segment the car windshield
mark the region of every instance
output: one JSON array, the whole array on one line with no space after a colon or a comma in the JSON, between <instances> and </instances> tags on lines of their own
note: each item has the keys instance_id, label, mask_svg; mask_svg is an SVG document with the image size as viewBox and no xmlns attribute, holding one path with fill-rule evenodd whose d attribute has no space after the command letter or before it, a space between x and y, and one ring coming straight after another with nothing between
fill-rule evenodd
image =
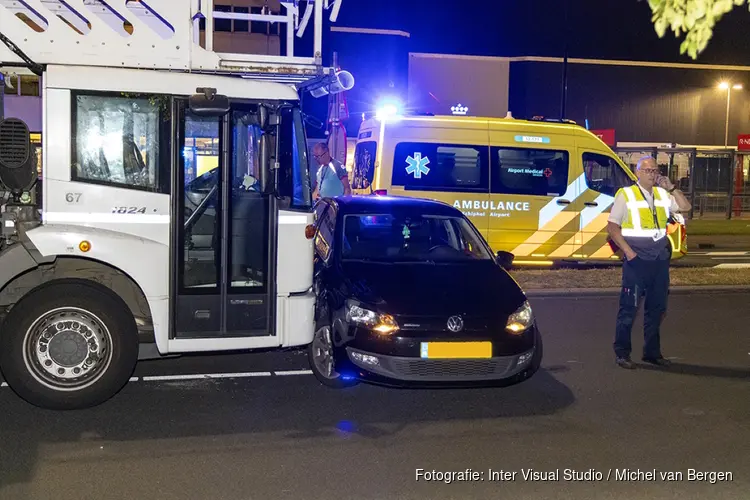
<instances>
[{"instance_id":1,"label":"car windshield","mask_svg":"<svg viewBox=\"0 0 750 500\"><path fill-rule=\"evenodd\" d=\"M346 215L344 219L343 238L341 250L343 260L366 260L392 262L406 261L410 262L419 261L443 262L452 261L488 260L493 259L483 243L480 236L465 219L458 217L422 215L401 216L390 214L375 215L364 214L362 215Z\"/></svg>"}]
</instances>

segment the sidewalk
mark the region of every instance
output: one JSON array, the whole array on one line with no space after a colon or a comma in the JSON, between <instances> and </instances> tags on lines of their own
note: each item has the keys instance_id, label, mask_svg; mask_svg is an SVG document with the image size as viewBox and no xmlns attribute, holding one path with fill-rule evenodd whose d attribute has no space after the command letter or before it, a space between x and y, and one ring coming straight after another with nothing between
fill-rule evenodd
<instances>
[{"instance_id":1,"label":"sidewalk","mask_svg":"<svg viewBox=\"0 0 750 500\"><path fill-rule=\"evenodd\" d=\"M528 297L532 298L536 297L540 298L549 297L566 297L615 296L620 294L621 288L578 288L556 289L525 289L524 291ZM750 293L750 286L744 285L726 285L682 286L670 286L670 294L677 295L684 295L706 293Z\"/></svg>"}]
</instances>

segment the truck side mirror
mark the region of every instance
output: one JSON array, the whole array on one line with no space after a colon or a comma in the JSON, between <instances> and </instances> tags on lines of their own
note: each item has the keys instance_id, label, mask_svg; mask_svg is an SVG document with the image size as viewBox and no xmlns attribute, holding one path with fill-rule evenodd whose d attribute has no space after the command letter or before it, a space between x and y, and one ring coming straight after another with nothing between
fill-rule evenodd
<instances>
[{"instance_id":1,"label":"truck side mirror","mask_svg":"<svg viewBox=\"0 0 750 500\"><path fill-rule=\"evenodd\" d=\"M29 129L24 121L14 118L0 120L0 187L5 186L12 194L15 203L22 202L22 195L32 189L38 179L36 157L31 144Z\"/></svg>"},{"instance_id":2,"label":"truck side mirror","mask_svg":"<svg viewBox=\"0 0 750 500\"><path fill-rule=\"evenodd\" d=\"M220 117L226 115L230 109L229 99L224 95L217 94L215 88L197 88L197 93L189 97L189 108L192 113L198 116L211 117Z\"/></svg>"},{"instance_id":3,"label":"truck side mirror","mask_svg":"<svg viewBox=\"0 0 750 500\"><path fill-rule=\"evenodd\" d=\"M272 169L270 163L271 160L270 155L271 154L268 134L264 133L259 140L259 161L260 167L258 171L260 188L261 193L268 194L273 191L273 180Z\"/></svg>"},{"instance_id":4,"label":"truck side mirror","mask_svg":"<svg viewBox=\"0 0 750 500\"><path fill-rule=\"evenodd\" d=\"M269 110L265 105L261 104L258 108L258 122L260 129L264 131L268 125L269 119Z\"/></svg>"},{"instance_id":5,"label":"truck side mirror","mask_svg":"<svg viewBox=\"0 0 750 500\"><path fill-rule=\"evenodd\" d=\"M501 267L507 271L511 270L514 258L514 254L504 251L498 251L496 257L496 261Z\"/></svg>"}]
</instances>

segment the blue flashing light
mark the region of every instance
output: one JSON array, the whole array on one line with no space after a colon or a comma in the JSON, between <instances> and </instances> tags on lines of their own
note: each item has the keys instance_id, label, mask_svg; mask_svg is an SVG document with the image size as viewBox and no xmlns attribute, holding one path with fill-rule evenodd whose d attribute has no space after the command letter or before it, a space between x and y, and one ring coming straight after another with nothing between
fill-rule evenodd
<instances>
[{"instance_id":1,"label":"blue flashing light","mask_svg":"<svg viewBox=\"0 0 750 500\"><path fill-rule=\"evenodd\" d=\"M587 118L585 120L585 126L587 130L590 130L589 126L589 122Z\"/></svg>"},{"instance_id":2,"label":"blue flashing light","mask_svg":"<svg viewBox=\"0 0 750 500\"><path fill-rule=\"evenodd\" d=\"M402 107L401 102L395 99L390 98L382 100L377 108L376 115L376 119L381 120L400 115Z\"/></svg>"},{"instance_id":3,"label":"blue flashing light","mask_svg":"<svg viewBox=\"0 0 750 500\"><path fill-rule=\"evenodd\" d=\"M345 432L353 432L356 428L356 427L353 422L347 420L343 420L339 422L338 422L336 426L338 430Z\"/></svg>"}]
</instances>

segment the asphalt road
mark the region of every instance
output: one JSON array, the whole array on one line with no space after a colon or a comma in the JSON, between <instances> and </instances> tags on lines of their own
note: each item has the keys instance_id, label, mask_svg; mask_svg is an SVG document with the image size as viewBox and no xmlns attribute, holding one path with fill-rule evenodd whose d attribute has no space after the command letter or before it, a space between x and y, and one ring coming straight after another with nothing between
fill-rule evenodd
<instances>
[{"instance_id":1,"label":"asphalt road","mask_svg":"<svg viewBox=\"0 0 750 500\"><path fill-rule=\"evenodd\" d=\"M321 387L307 371L306 357L296 352L193 357L145 362L138 366L135 380L110 402L91 410L64 413L41 411L19 400L8 387L0 388L0 500L154 499L170 500L479 498L634 499L750 499L750 294L674 296L664 327L663 352L677 363L668 371L643 367L631 372L614 366L611 345L616 301L615 297L532 299L546 343L543 369L528 382L506 389L422 391L387 389L364 385L340 392ZM479 480L452 482L416 480L416 469L459 472L468 469L481 473ZM264 375L217 379L155 380L147 377L258 371ZM732 473L731 481L714 482L690 480L689 470ZM558 480L524 480L523 470L559 471ZM656 479L617 480L623 469L656 472ZM634 330L634 359L640 359L641 327ZM661 473L682 472L680 481L662 480ZM566 479L566 469L582 474L577 481ZM601 479L587 480L585 474L602 473Z\"/></svg>"}]
</instances>

